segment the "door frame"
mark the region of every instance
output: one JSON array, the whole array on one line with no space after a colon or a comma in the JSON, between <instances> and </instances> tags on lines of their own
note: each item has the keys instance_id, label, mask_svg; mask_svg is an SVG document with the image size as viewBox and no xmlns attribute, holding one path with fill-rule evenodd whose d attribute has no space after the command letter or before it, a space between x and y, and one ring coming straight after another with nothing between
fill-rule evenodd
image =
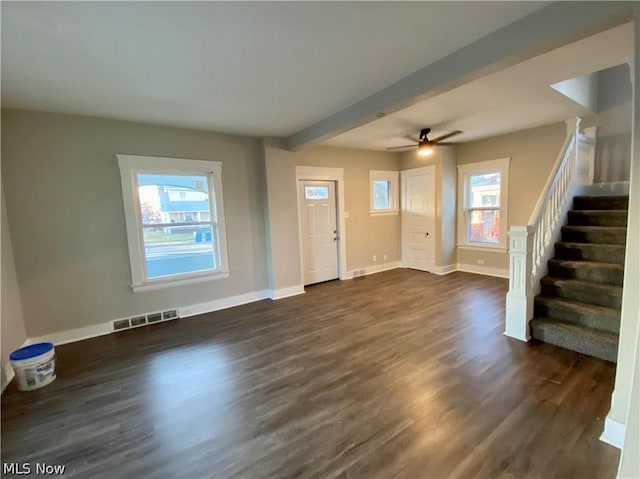
<instances>
[{"instance_id":1,"label":"door frame","mask_svg":"<svg viewBox=\"0 0 640 479\"><path fill-rule=\"evenodd\" d=\"M401 193L400 197L401 205L401 267L407 267L405 262L406 254L405 242L406 218L405 209L406 211L406 194L407 176L418 176L416 175L431 173L433 180L433 185L434 189L433 193L434 223L434 258L433 271L428 271L434 273L437 269L436 265L437 257L437 246L435 242L439 239L435 232L439 232L437 217L438 206L437 202L436 185L436 170L435 165L427 165L427 166L403 170L400 173L401 183L400 187Z\"/></svg>"},{"instance_id":2,"label":"door frame","mask_svg":"<svg viewBox=\"0 0 640 479\"><path fill-rule=\"evenodd\" d=\"M303 246L302 229L299 221L301 206L298 192L299 182L307 180L316 181L332 181L336 183L336 213L338 233L338 271L340 280L348 279L347 270L346 239L346 232L344 190L344 168L321 167L305 166L296 166L296 197L298 213L298 226L300 253L300 277L304 278L302 251Z\"/></svg>"}]
</instances>

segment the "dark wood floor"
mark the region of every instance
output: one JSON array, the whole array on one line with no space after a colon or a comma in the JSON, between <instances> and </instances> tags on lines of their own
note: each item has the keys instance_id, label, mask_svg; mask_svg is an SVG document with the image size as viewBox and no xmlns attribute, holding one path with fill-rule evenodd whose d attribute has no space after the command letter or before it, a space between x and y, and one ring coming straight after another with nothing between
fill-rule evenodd
<instances>
[{"instance_id":1,"label":"dark wood floor","mask_svg":"<svg viewBox=\"0 0 640 479\"><path fill-rule=\"evenodd\" d=\"M439 276L408 270L396 270L349 281L320 284L307 289L307 294L275 302L267 300L224 311L143 328L58 347L58 379L48 387L29 393L19 393L12 383L2 397L2 460L67 465L65 477L84 478L403 478L614 478L619 457L618 450L598 441L609 406L615 371L613 364L540 343L525 344L502 336L507 280L461 273Z\"/></svg>"}]
</instances>

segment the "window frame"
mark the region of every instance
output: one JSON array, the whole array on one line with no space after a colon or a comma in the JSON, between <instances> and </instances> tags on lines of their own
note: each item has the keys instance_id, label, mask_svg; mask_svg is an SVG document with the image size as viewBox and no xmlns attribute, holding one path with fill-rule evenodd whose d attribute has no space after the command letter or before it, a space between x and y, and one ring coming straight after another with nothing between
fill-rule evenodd
<instances>
[{"instance_id":1,"label":"window frame","mask_svg":"<svg viewBox=\"0 0 640 479\"><path fill-rule=\"evenodd\" d=\"M370 216L399 215L399 171L370 170L369 179L369 186L370 200L369 204L370 208ZM381 209L374 209L374 181L384 181L389 183L389 208Z\"/></svg>"},{"instance_id":2,"label":"window frame","mask_svg":"<svg viewBox=\"0 0 640 479\"><path fill-rule=\"evenodd\" d=\"M147 291L228 278L230 273L229 267L226 228L222 186L222 161L202 160L116 154L120 171L132 283L130 288L135 292ZM144 174L193 175L207 176L209 196L210 214L209 223L213 224L213 218L217 218L216 227L218 234L217 240L219 267L213 270L201 271L154 278L147 278L146 271L141 208L137 188L137 175L140 173Z\"/></svg>"},{"instance_id":3,"label":"window frame","mask_svg":"<svg viewBox=\"0 0 640 479\"><path fill-rule=\"evenodd\" d=\"M508 191L510 158L503 158L494 160L458 165L458 224L457 245L458 249L477 250L492 250L498 252L506 252L508 248L507 230L508 226ZM490 207L469 207L470 195L470 179L474 175L500 173L500 208ZM482 210L499 211L499 243L483 243L469 240L469 228L470 212Z\"/></svg>"}]
</instances>

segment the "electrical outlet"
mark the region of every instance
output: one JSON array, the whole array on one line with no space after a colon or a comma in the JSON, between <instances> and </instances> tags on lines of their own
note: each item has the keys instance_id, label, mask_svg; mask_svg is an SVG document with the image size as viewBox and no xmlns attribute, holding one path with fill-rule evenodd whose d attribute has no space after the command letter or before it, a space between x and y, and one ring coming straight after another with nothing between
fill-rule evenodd
<instances>
[{"instance_id":1,"label":"electrical outlet","mask_svg":"<svg viewBox=\"0 0 640 479\"><path fill-rule=\"evenodd\" d=\"M377 256L375 255L373 255L373 262L376 262L377 260Z\"/></svg>"},{"instance_id":2,"label":"electrical outlet","mask_svg":"<svg viewBox=\"0 0 640 479\"><path fill-rule=\"evenodd\" d=\"M383 256L383 261L387 262L385 261L387 261L387 256L385 253Z\"/></svg>"},{"instance_id":3,"label":"electrical outlet","mask_svg":"<svg viewBox=\"0 0 640 479\"><path fill-rule=\"evenodd\" d=\"M484 259L478 259L477 262L478 265L484 265L485 263Z\"/></svg>"}]
</instances>

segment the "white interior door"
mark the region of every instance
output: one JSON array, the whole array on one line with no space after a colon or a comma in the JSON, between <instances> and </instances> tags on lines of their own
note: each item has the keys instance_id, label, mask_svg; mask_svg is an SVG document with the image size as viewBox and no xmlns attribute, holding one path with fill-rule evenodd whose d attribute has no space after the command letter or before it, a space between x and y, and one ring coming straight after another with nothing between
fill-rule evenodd
<instances>
[{"instance_id":1,"label":"white interior door","mask_svg":"<svg viewBox=\"0 0 640 479\"><path fill-rule=\"evenodd\" d=\"M429 166L405 171L401 173L402 191L402 239L403 267L433 272L435 267L435 166Z\"/></svg>"},{"instance_id":2,"label":"white interior door","mask_svg":"<svg viewBox=\"0 0 640 479\"><path fill-rule=\"evenodd\" d=\"M302 245L303 280L305 285L331 280L338 278L338 233L336 217L335 181L308 181L302 180L298 182L299 206L299 215Z\"/></svg>"}]
</instances>

